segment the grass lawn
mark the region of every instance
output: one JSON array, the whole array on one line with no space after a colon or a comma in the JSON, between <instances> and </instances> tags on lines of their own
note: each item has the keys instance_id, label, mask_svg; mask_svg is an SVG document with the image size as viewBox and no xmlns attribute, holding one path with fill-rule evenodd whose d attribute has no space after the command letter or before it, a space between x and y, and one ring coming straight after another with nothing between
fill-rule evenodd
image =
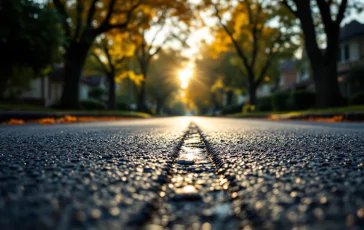
<instances>
[{"instance_id":1,"label":"grass lawn","mask_svg":"<svg viewBox=\"0 0 364 230\"><path fill-rule=\"evenodd\" d=\"M295 116L309 114L333 113L337 113L356 112L363 111L364 113L364 105L359 105L357 106L338 107L332 108L320 109L316 109L300 111L281 111L273 112L275 111L267 112L257 112L243 113L239 113L228 115L230 117L248 117L265 117L274 115L289 116Z\"/></svg>"},{"instance_id":2,"label":"grass lawn","mask_svg":"<svg viewBox=\"0 0 364 230\"><path fill-rule=\"evenodd\" d=\"M145 113L129 111L125 111L115 110L116 111L108 110L81 110L77 111L63 110L58 110L50 108L35 105L19 104L0 104L0 112L1 110L8 111L29 111L50 112L63 112L68 113L66 112L73 113L88 113L91 115L109 115L127 117L134 117L147 118L152 116L146 113Z\"/></svg>"}]
</instances>

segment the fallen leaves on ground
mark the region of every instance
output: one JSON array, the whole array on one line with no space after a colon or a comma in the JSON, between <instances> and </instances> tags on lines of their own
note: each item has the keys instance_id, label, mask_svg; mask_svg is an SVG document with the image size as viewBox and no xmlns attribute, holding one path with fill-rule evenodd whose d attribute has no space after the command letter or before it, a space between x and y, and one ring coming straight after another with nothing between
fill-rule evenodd
<instances>
[{"instance_id":1,"label":"fallen leaves on ground","mask_svg":"<svg viewBox=\"0 0 364 230\"><path fill-rule=\"evenodd\" d=\"M24 120L18 119L10 119L9 121L2 123L5 124L16 124L17 125L24 124Z\"/></svg>"},{"instance_id":2,"label":"fallen leaves on ground","mask_svg":"<svg viewBox=\"0 0 364 230\"><path fill-rule=\"evenodd\" d=\"M46 125L50 124L67 123L86 122L105 121L122 120L126 120L133 119L135 118L127 117L106 116L104 117L82 117L68 116L64 116L66 117L58 118L51 118L53 117L38 119L36 120L26 121L19 119L11 119L8 121L1 123L4 124L19 125L27 123L36 123Z\"/></svg>"},{"instance_id":3,"label":"fallen leaves on ground","mask_svg":"<svg viewBox=\"0 0 364 230\"><path fill-rule=\"evenodd\" d=\"M326 118L324 117L309 117L305 119L297 119L300 120L310 121L321 122L331 122L329 123L338 122L342 122L346 121L343 116L335 116L333 117ZM267 119L270 120L292 120L292 118L288 117L282 117L274 115Z\"/></svg>"}]
</instances>

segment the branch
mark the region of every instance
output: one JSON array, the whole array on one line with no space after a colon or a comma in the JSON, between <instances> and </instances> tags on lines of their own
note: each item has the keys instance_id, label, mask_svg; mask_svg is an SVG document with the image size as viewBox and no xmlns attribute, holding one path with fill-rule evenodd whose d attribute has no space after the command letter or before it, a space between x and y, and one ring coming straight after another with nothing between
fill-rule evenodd
<instances>
[{"instance_id":1,"label":"branch","mask_svg":"<svg viewBox=\"0 0 364 230\"><path fill-rule=\"evenodd\" d=\"M287 0L282 0L281 3L293 14L297 17L298 15L297 11L295 10L289 5Z\"/></svg>"},{"instance_id":2,"label":"branch","mask_svg":"<svg viewBox=\"0 0 364 230\"><path fill-rule=\"evenodd\" d=\"M344 17L347 6L347 2L349 1L346 0L342 0L341 4L339 8L338 14L336 19L335 22L338 25L340 25Z\"/></svg>"},{"instance_id":3,"label":"branch","mask_svg":"<svg viewBox=\"0 0 364 230\"><path fill-rule=\"evenodd\" d=\"M238 43L235 39L232 33L222 21L222 19L220 15L219 14L219 10L216 4L214 4L214 6L216 13L215 13L218 19L220 24L226 32L227 33L235 48L239 56L243 61L243 63L247 70L249 74L248 75L249 77L252 73L252 71L249 65L247 57L246 57L244 52L240 47Z\"/></svg>"},{"instance_id":4,"label":"branch","mask_svg":"<svg viewBox=\"0 0 364 230\"><path fill-rule=\"evenodd\" d=\"M258 3L258 9L256 13L255 14L256 16L254 22L253 21L253 13L252 11L250 2L246 1L245 3L247 4L246 6L248 9L249 18L250 24L253 24L252 34L253 38L253 47L252 54L251 65L249 65L254 69L255 64L259 47L257 34L258 32L258 27L257 29L258 23L258 19L262 8L261 4Z\"/></svg>"},{"instance_id":5,"label":"branch","mask_svg":"<svg viewBox=\"0 0 364 230\"><path fill-rule=\"evenodd\" d=\"M105 65L101 60L97 54L93 52L92 51L91 56L95 57L96 60L99 64L101 68L101 72L103 72L107 75L108 75L110 71L109 71ZM99 71L98 69L97 71Z\"/></svg>"},{"instance_id":6,"label":"branch","mask_svg":"<svg viewBox=\"0 0 364 230\"><path fill-rule=\"evenodd\" d=\"M114 70L114 67L112 61L111 55L110 55L108 46L107 42L108 42L106 39L104 42L103 40L102 46L103 50L106 55L111 72L114 72L113 68Z\"/></svg>"},{"instance_id":7,"label":"branch","mask_svg":"<svg viewBox=\"0 0 364 230\"><path fill-rule=\"evenodd\" d=\"M275 39L271 45L267 60L261 71L259 75L259 77L255 83L255 86L258 87L261 83L263 79L266 74L266 73L272 62L272 61L275 57L278 52L279 51L275 52L273 51L274 49L274 45L280 38L280 32L279 34L276 39ZM277 50L281 47L281 43L280 45Z\"/></svg>"},{"instance_id":8,"label":"branch","mask_svg":"<svg viewBox=\"0 0 364 230\"><path fill-rule=\"evenodd\" d=\"M54 3L55 7L59 14L63 16L63 29L64 29L67 36L70 36L70 27L67 21L67 20L69 17L66 11L64 4L59 0L53 0L53 5Z\"/></svg>"},{"instance_id":9,"label":"branch","mask_svg":"<svg viewBox=\"0 0 364 230\"><path fill-rule=\"evenodd\" d=\"M110 19L112 14L114 10L115 9L113 9L116 2L116 0L110 0L109 6L108 9L107 14L102 24L108 24L110 23Z\"/></svg>"},{"instance_id":10,"label":"branch","mask_svg":"<svg viewBox=\"0 0 364 230\"><path fill-rule=\"evenodd\" d=\"M77 0L77 7L76 11L77 9L76 16L76 27L74 37L74 39L78 39L76 38L78 37L81 30L82 24L82 19L83 9L84 11L83 3L81 3L81 0Z\"/></svg>"},{"instance_id":11,"label":"branch","mask_svg":"<svg viewBox=\"0 0 364 230\"><path fill-rule=\"evenodd\" d=\"M319 8L320 14L325 27L331 27L332 21L333 23L331 16L330 5L325 1L327 0L316 0L317 4ZM325 29L326 30L329 28Z\"/></svg>"},{"instance_id":12,"label":"branch","mask_svg":"<svg viewBox=\"0 0 364 230\"><path fill-rule=\"evenodd\" d=\"M151 42L150 43L149 49L148 50L148 54L150 52L152 48L155 41L160 33L163 29L165 25L166 24L163 24L160 29L156 32Z\"/></svg>"},{"instance_id":13,"label":"branch","mask_svg":"<svg viewBox=\"0 0 364 230\"><path fill-rule=\"evenodd\" d=\"M96 6L96 4L98 0L93 0L91 4L90 9L89 9L86 22L87 26L91 26L92 18L95 12Z\"/></svg>"},{"instance_id":14,"label":"branch","mask_svg":"<svg viewBox=\"0 0 364 230\"><path fill-rule=\"evenodd\" d=\"M153 53L149 54L147 59L147 63L149 63L150 59L162 50L162 46L160 46L157 48L156 49Z\"/></svg>"},{"instance_id":15,"label":"branch","mask_svg":"<svg viewBox=\"0 0 364 230\"><path fill-rule=\"evenodd\" d=\"M125 22L116 24L110 24L110 20L111 16L114 11L113 8L116 0L111 0L108 10L108 13L106 17L99 27L94 31L98 34L100 34L116 28L123 29L125 29L128 25L130 21L132 14L136 8L138 8L141 4L142 0L140 0L133 6L131 8L128 12L127 10L127 14Z\"/></svg>"}]
</instances>

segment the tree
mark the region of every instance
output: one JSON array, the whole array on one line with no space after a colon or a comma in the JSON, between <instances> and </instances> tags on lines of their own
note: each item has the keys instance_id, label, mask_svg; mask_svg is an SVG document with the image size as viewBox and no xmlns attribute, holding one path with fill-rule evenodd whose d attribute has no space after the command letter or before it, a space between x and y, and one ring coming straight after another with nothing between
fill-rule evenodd
<instances>
[{"instance_id":1,"label":"tree","mask_svg":"<svg viewBox=\"0 0 364 230\"><path fill-rule=\"evenodd\" d=\"M1 23L0 30L0 47L1 53L4 57L0 64L2 73L0 79L0 99L7 88L16 87L21 89L28 86L28 84L32 78L42 76L48 71L51 64L59 58L60 52L59 48L62 43L62 29L56 26L59 21L59 19L53 10L31 1L25 0L16 1L10 0L4 0L0 2L0 19Z\"/></svg>"},{"instance_id":2,"label":"tree","mask_svg":"<svg viewBox=\"0 0 364 230\"><path fill-rule=\"evenodd\" d=\"M116 87L116 83L120 81L124 77L126 77L124 73L127 71L128 58L132 56L134 52L134 46L132 42L128 39L128 35L125 33L117 33L115 34L108 34L97 39L88 58L86 66L88 70L93 71L104 74L107 77L109 85L108 92L108 109L112 110L116 108L116 93L115 91Z\"/></svg>"},{"instance_id":3,"label":"tree","mask_svg":"<svg viewBox=\"0 0 364 230\"><path fill-rule=\"evenodd\" d=\"M134 40L137 47L135 53L139 65L139 69L143 78L143 80L139 88L138 99L138 103L137 103L139 111L144 111L147 109L145 104L146 96L146 91L145 91L149 65L154 56L156 56L168 42L174 39L178 40L184 45L187 38L185 31L180 30L181 26L178 26L179 20L180 15L177 14L169 9L166 9L158 13L160 14L154 20L150 22L150 29L156 30L154 33L149 30L144 28L140 28L137 32L131 35ZM147 33L153 33L152 37L150 41L147 41ZM176 32L170 31L172 27L178 30L178 35L176 35ZM185 11L185 10L179 13L187 14L189 12ZM188 25L188 21L184 19L184 24ZM169 29L164 30L168 23Z\"/></svg>"},{"instance_id":4,"label":"tree","mask_svg":"<svg viewBox=\"0 0 364 230\"><path fill-rule=\"evenodd\" d=\"M178 93L180 84L177 76L178 70L182 69L183 64L186 60L185 58L179 55L179 53L173 50L165 50L167 51L162 51L151 61L150 66L148 73L149 76L146 80L146 90L148 97L154 101L156 105L156 113L159 114L165 106L167 102L172 100L174 94Z\"/></svg>"},{"instance_id":5,"label":"tree","mask_svg":"<svg viewBox=\"0 0 364 230\"><path fill-rule=\"evenodd\" d=\"M207 113L212 110L214 112L220 108L222 104L222 96L221 92L223 87L222 83L223 75L221 69L221 60L217 57L213 57L213 53L211 51L211 46L208 44L204 44L200 49L200 57L195 60L195 69L194 74L189 81L188 86L185 93L185 99L188 103L190 107L196 108L199 114L203 114Z\"/></svg>"},{"instance_id":6,"label":"tree","mask_svg":"<svg viewBox=\"0 0 364 230\"><path fill-rule=\"evenodd\" d=\"M65 73L63 93L61 99L61 106L65 108L79 108L79 82L81 73L89 50L97 36L115 29L122 31L129 31L135 28L143 26L148 29L148 22L156 16L158 10L168 8L175 12L183 12L186 1L172 1L162 0L158 1L150 0L91 0L52 0L54 6L62 17L62 25L67 38L67 42L65 46L65 53L64 57Z\"/></svg>"},{"instance_id":7,"label":"tree","mask_svg":"<svg viewBox=\"0 0 364 230\"><path fill-rule=\"evenodd\" d=\"M294 32L290 25L291 21L287 19L287 11L282 10L282 8L262 0L246 0L228 4L219 2L215 3L210 2L214 9L215 15L221 25L221 29L216 29L216 34L215 47L221 52L228 50L227 46L232 45L241 61L242 71L242 77L247 78L249 97L249 102L252 106L256 104L256 93L257 89L262 82L273 62L280 56L286 55L291 56L297 47L292 40L291 36ZM225 21L224 17L226 12L230 13L230 19ZM273 26L274 19L279 26ZM277 18L278 15L284 15L284 17ZM234 10L230 11L231 7Z\"/></svg>"},{"instance_id":8,"label":"tree","mask_svg":"<svg viewBox=\"0 0 364 230\"><path fill-rule=\"evenodd\" d=\"M339 44L340 25L346 15L350 10L348 9L359 9L360 4L359 2L344 0L308 0L304 1L300 0L280 0L281 4L285 6L299 21L304 37L305 47L310 63L316 88L317 98L316 102L318 107L340 106L343 102L338 85L337 76L337 52ZM325 36L326 49L322 50L320 47L319 38L321 40L320 33L317 29L317 23L323 24L323 32Z\"/></svg>"},{"instance_id":9,"label":"tree","mask_svg":"<svg viewBox=\"0 0 364 230\"><path fill-rule=\"evenodd\" d=\"M247 83L246 84L246 79L242 78L241 68L239 65L235 64L234 60L236 60L236 54L234 50L230 50L227 52L222 53L219 55L220 63L220 73L222 77L222 81L224 92L225 90L226 98L225 105L228 106L233 104L234 95L235 93L239 93L246 87Z\"/></svg>"}]
</instances>

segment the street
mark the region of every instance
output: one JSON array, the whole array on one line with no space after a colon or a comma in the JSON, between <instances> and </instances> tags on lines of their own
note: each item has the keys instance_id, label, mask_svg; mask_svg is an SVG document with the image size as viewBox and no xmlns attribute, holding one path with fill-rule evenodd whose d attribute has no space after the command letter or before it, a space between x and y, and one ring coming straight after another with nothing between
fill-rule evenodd
<instances>
[{"instance_id":1,"label":"street","mask_svg":"<svg viewBox=\"0 0 364 230\"><path fill-rule=\"evenodd\" d=\"M332 123L277 121L192 117L174 117L90 123L44 125L0 126L0 229L156 229L342 229L364 229L364 123Z\"/></svg>"}]
</instances>

